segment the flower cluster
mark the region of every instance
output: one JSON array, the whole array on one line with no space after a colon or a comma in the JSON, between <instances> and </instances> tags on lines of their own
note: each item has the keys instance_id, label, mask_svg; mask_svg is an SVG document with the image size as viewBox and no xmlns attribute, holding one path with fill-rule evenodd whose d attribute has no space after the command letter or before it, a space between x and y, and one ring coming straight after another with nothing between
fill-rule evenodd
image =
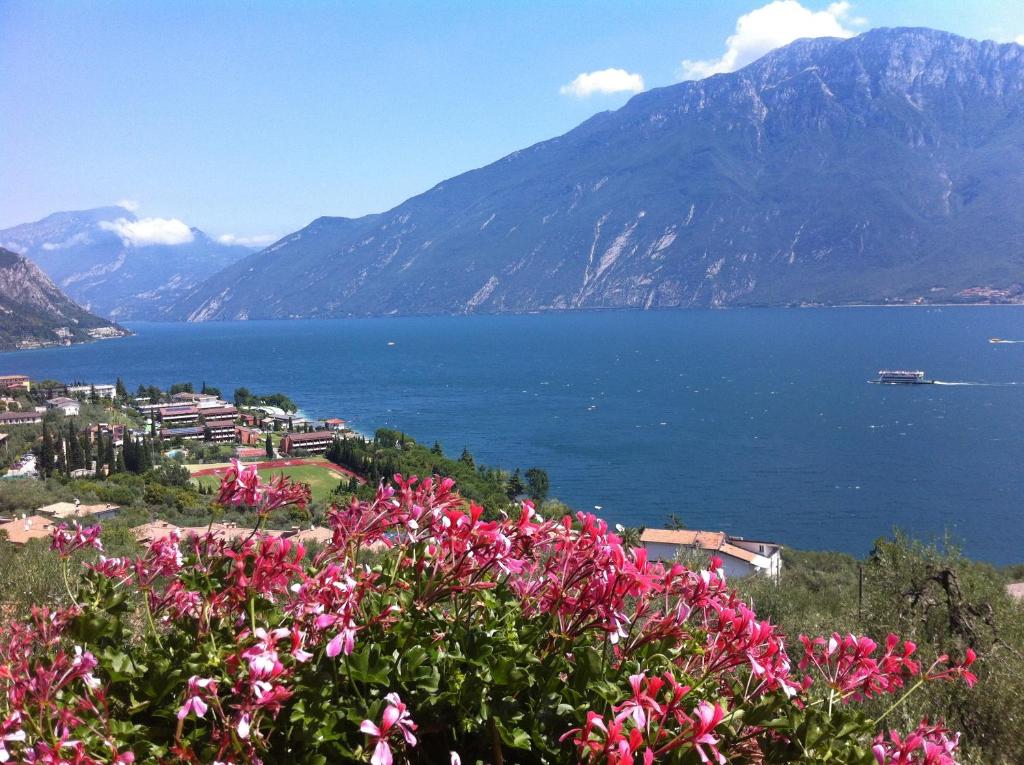
<instances>
[{"instance_id":1,"label":"flower cluster","mask_svg":"<svg viewBox=\"0 0 1024 765\"><path fill-rule=\"evenodd\" d=\"M372 500L331 509L332 539L311 561L300 543L262 532L232 543L213 533L156 539L136 558L103 558L87 563L80 601L90 610L38 611L32 624L14 626L0 650L0 761L48 762L44 752L73 762L130 762L133 756L157 762L263 763L293 759L363 761L384 765L418 755L420 761L498 761L504 748L544 750L547 760L621 764L679 759L720 763L736 759L786 762L809 756L825 736L817 732L836 700L847 710L863 699L907 692L908 681L973 680L971 652L959 665L942 656L923 672L913 644L890 636L882 647L865 637L802 638L805 651L794 673L783 636L730 589L718 559L702 572L649 560L644 549L628 549L601 519L589 514L544 519L528 501L513 515L488 518L481 507L461 499L450 479L395 476ZM879 763L949 763L957 738L939 726L923 726L905 738L892 731L879 735L865 718L830 735L852 747L861 762L873 754ZM263 484L253 468L235 464L221 483L220 502L252 508L260 522L273 509L306 503L309 489L281 478ZM52 544L65 561L77 549L99 546L98 530L60 528Z\"/></svg>"}]
</instances>

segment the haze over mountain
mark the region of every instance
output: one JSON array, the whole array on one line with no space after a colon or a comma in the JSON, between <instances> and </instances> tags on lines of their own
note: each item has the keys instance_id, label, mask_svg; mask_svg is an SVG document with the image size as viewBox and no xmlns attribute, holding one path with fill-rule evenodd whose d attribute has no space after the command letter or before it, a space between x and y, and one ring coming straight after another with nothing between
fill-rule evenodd
<instances>
[{"instance_id":1,"label":"haze over mountain","mask_svg":"<svg viewBox=\"0 0 1024 765\"><path fill-rule=\"evenodd\" d=\"M211 275L253 252L252 248L223 244L176 219L140 218L124 207L113 206L80 211L54 213L39 221L0 230L0 245L25 255L37 264L73 298L94 312L117 319L160 319L168 306Z\"/></svg>"},{"instance_id":2,"label":"haze over mountain","mask_svg":"<svg viewBox=\"0 0 1024 765\"><path fill-rule=\"evenodd\" d=\"M56 286L37 266L21 255L0 248L0 350L63 344L124 335L126 331L108 321L88 312L68 298Z\"/></svg>"}]
</instances>

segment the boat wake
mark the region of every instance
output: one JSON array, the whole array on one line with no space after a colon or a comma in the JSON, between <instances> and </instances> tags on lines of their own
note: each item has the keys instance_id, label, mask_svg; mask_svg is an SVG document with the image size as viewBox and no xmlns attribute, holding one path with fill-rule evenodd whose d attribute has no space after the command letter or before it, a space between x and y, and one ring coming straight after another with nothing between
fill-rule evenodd
<instances>
[{"instance_id":1,"label":"boat wake","mask_svg":"<svg viewBox=\"0 0 1024 765\"><path fill-rule=\"evenodd\" d=\"M992 338L988 341L993 344L1024 344L1024 340L1014 339L1010 339Z\"/></svg>"},{"instance_id":2,"label":"boat wake","mask_svg":"<svg viewBox=\"0 0 1024 765\"><path fill-rule=\"evenodd\" d=\"M943 386L957 386L980 387L998 387L1019 386L1017 382L994 383L959 381L945 381L935 380L932 384Z\"/></svg>"}]
</instances>

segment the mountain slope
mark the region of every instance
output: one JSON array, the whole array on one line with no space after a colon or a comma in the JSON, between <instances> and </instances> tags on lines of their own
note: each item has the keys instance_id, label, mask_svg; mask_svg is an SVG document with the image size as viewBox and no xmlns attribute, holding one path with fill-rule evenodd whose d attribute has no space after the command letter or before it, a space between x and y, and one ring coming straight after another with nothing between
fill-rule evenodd
<instances>
[{"instance_id":1,"label":"mountain slope","mask_svg":"<svg viewBox=\"0 0 1024 765\"><path fill-rule=\"evenodd\" d=\"M24 224L0 231L0 245L31 258L72 297L95 312L118 319L160 319L169 305L214 273L252 253L250 248L216 242L201 231L176 222L177 228L171 230L173 243L133 238L138 231L153 238L153 230L131 226L146 226L132 212L120 207L104 207L91 210L55 213L37 222Z\"/></svg>"},{"instance_id":2,"label":"mountain slope","mask_svg":"<svg viewBox=\"0 0 1024 765\"><path fill-rule=\"evenodd\" d=\"M63 294L49 278L34 264L21 255L0 248L0 350L79 342L128 334L124 329L86 311Z\"/></svg>"},{"instance_id":3,"label":"mountain slope","mask_svg":"<svg viewBox=\"0 0 1024 765\"><path fill-rule=\"evenodd\" d=\"M383 214L357 219L323 218L214 276L175 306L170 315L195 320L619 307L655 307L868 302L1021 301L1024 281L1024 208L1016 201L1024 197L1024 47L971 40L927 29L878 29L852 39L805 39L776 50L740 71L641 93L617 111L599 114L568 133L447 181Z\"/></svg>"}]
</instances>

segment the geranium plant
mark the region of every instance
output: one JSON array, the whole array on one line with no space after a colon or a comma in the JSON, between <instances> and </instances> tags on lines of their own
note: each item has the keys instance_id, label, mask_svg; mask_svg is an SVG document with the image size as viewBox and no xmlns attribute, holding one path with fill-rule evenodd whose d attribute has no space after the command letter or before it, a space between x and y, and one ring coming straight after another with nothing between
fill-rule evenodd
<instances>
[{"instance_id":1,"label":"geranium plant","mask_svg":"<svg viewBox=\"0 0 1024 765\"><path fill-rule=\"evenodd\" d=\"M288 505L305 506L309 490L281 479L267 485L237 463L222 482L220 501L253 509L254 534L232 544L213 534L155 539L138 559L93 558L63 609L37 608L29 623L9 625L0 641L0 762L59 763L393 763L652 763L954 763L957 736L935 720L902 734L864 713L859 701L888 698L891 710L925 681L972 681L970 653L957 663L940 656L921 666L912 644L891 636L881 646L862 636L803 638L804 654L791 661L782 636L729 588L718 560L702 572L649 561L643 548L627 549L603 521L589 514L547 520L526 502L515 517L485 521L481 507L462 501L449 479L395 476L372 500L331 509L332 541L310 558L297 542L258 531L266 512ZM101 546L97 530L60 527L52 544L67 566L76 565L76 551Z\"/></svg>"}]
</instances>

